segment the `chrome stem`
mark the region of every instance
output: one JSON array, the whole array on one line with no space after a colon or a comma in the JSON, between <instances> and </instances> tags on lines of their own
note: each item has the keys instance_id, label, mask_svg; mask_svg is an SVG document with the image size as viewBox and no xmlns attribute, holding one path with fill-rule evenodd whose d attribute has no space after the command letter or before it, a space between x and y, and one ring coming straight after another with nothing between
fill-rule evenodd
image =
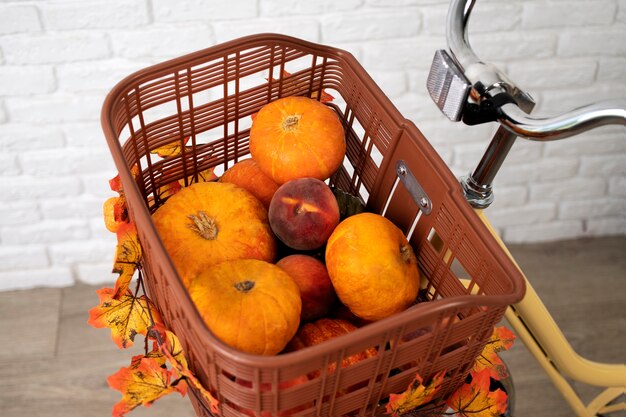
<instances>
[{"instance_id":1,"label":"chrome stem","mask_svg":"<svg viewBox=\"0 0 626 417\"><path fill-rule=\"evenodd\" d=\"M496 175L514 143L517 136L500 125L482 158L473 172L467 176L461 178L461 184L466 198L472 207L482 209L486 208L492 203L494 198L492 188L492 183Z\"/></svg>"}]
</instances>

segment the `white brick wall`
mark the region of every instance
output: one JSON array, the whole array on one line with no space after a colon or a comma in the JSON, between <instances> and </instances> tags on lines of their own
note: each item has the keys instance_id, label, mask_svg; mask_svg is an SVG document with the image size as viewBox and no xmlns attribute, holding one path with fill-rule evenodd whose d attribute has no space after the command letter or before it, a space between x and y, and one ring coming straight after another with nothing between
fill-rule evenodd
<instances>
[{"instance_id":1,"label":"white brick wall","mask_svg":"<svg viewBox=\"0 0 626 417\"><path fill-rule=\"evenodd\" d=\"M103 227L102 202L111 195L107 181L116 173L99 125L99 113L105 95L121 78L147 65L248 34L273 31L343 48L354 54L405 116L413 120L457 176L465 174L475 166L495 129L493 125L471 127L446 121L427 96L425 81L434 50L445 47L446 0L177 0L28 0L0 0L0 289L69 285L75 282L101 283L113 280L110 270L115 244L114 236ZM548 116L597 99L626 97L626 44L625 40L626 0L568 0L479 0L470 23L470 38L477 53L506 70L511 78L537 98L537 116ZM529 242L626 233L626 130L622 127L604 127L575 138L545 144L517 141L495 182L495 202L489 212L498 232L509 242Z\"/></svg>"}]
</instances>

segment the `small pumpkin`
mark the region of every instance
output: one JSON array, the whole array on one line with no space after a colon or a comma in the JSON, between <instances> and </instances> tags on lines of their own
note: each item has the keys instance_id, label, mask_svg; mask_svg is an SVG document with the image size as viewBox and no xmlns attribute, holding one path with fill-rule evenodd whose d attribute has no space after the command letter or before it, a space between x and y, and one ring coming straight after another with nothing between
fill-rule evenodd
<instances>
[{"instance_id":1,"label":"small pumpkin","mask_svg":"<svg viewBox=\"0 0 626 417\"><path fill-rule=\"evenodd\" d=\"M252 159L245 159L239 161L223 173L218 181L235 184L247 190L260 200L267 209L269 207L271 200L279 185L276 183L260 169L257 163Z\"/></svg>"},{"instance_id":2,"label":"small pumpkin","mask_svg":"<svg viewBox=\"0 0 626 417\"><path fill-rule=\"evenodd\" d=\"M282 184L293 179L305 177L312 177L323 181L330 177L341 165L346 151L345 135L342 124L337 115L332 109L316 100L307 97L289 96L269 103L261 108L254 120L250 132L250 150L252 157L263 171L277 183Z\"/></svg>"},{"instance_id":3,"label":"small pumpkin","mask_svg":"<svg viewBox=\"0 0 626 417\"><path fill-rule=\"evenodd\" d=\"M170 256L183 282L187 286L193 277L209 266L227 260L249 258L272 262L276 255L276 242L269 226L266 210L260 201L247 191L233 184L214 182L194 183L182 189L167 200L153 215L154 224L166 249Z\"/></svg>"},{"instance_id":4,"label":"small pumpkin","mask_svg":"<svg viewBox=\"0 0 626 417\"><path fill-rule=\"evenodd\" d=\"M189 289L189 294L201 316L210 330L225 343L244 352L262 355L274 355L282 351L289 341L296 333L300 324L301 302L299 290L292 278L278 266L267 262L253 259L239 259L223 262L206 268L191 281Z\"/></svg>"},{"instance_id":5,"label":"small pumpkin","mask_svg":"<svg viewBox=\"0 0 626 417\"><path fill-rule=\"evenodd\" d=\"M381 319L402 311L407 308L416 300L420 284L420 275L417 266L417 260L412 248L401 230L389 220L378 214L366 212L349 217L341 222L335 229L328 240L325 253L326 266L331 280L339 298L355 315L363 319L373 321Z\"/></svg>"}]
</instances>

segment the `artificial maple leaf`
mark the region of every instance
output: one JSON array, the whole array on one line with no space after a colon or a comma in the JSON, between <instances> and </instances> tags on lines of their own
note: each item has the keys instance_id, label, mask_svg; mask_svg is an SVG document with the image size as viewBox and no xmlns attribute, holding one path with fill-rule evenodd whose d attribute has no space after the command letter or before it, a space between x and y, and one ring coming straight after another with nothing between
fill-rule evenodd
<instances>
[{"instance_id":1,"label":"artificial maple leaf","mask_svg":"<svg viewBox=\"0 0 626 417\"><path fill-rule=\"evenodd\" d=\"M171 156L176 156L181 154L184 145L189 141L190 137L186 137L181 145L179 140L162 146L149 152L152 154L157 154L158 156L163 158Z\"/></svg>"},{"instance_id":2,"label":"artificial maple leaf","mask_svg":"<svg viewBox=\"0 0 626 417\"><path fill-rule=\"evenodd\" d=\"M498 417L506 411L508 396L504 391L497 389L494 391L490 391L490 377L488 369L485 369L477 373L471 373L471 382L464 384L448 398L446 404L457 413L457 417Z\"/></svg>"},{"instance_id":3,"label":"artificial maple leaf","mask_svg":"<svg viewBox=\"0 0 626 417\"><path fill-rule=\"evenodd\" d=\"M331 102L334 100L334 96L333 96L329 94L324 90L322 90L320 99L319 101L323 103L327 102ZM317 99L318 95L318 92L316 91L311 94L311 98Z\"/></svg>"},{"instance_id":4,"label":"artificial maple leaf","mask_svg":"<svg viewBox=\"0 0 626 417\"><path fill-rule=\"evenodd\" d=\"M514 333L504 326L500 326L495 328L485 347L474 363L473 372L481 372L484 368L488 370L490 375L493 379L498 380L508 377L508 372L506 367L498 355L498 352L507 350L512 346L515 339Z\"/></svg>"},{"instance_id":5,"label":"artificial maple leaf","mask_svg":"<svg viewBox=\"0 0 626 417\"><path fill-rule=\"evenodd\" d=\"M121 195L123 195L123 188L120 176L119 174L113 178L109 180L109 185L111 190L120 194ZM131 173L134 179L138 179L140 172L137 164L134 164L132 168L131 169Z\"/></svg>"},{"instance_id":6,"label":"artificial maple leaf","mask_svg":"<svg viewBox=\"0 0 626 417\"><path fill-rule=\"evenodd\" d=\"M178 181L174 181L160 187L159 188L157 193L161 200L164 200L170 197L180 191L183 187L182 182L184 181L180 180Z\"/></svg>"},{"instance_id":7,"label":"artificial maple leaf","mask_svg":"<svg viewBox=\"0 0 626 417\"><path fill-rule=\"evenodd\" d=\"M409 385L406 391L400 394L391 394L387 406L386 413L396 417L401 415L431 401L442 385L446 371L444 370L434 376L431 380L428 386L423 385L423 380L418 373L415 378Z\"/></svg>"},{"instance_id":8,"label":"artificial maple leaf","mask_svg":"<svg viewBox=\"0 0 626 417\"><path fill-rule=\"evenodd\" d=\"M111 197L106 200L103 205L104 222L106 227L110 232L115 233L125 223L129 221L125 197L122 195L117 197Z\"/></svg>"},{"instance_id":9,"label":"artificial maple leaf","mask_svg":"<svg viewBox=\"0 0 626 417\"><path fill-rule=\"evenodd\" d=\"M113 417L121 417L135 408L140 405L148 407L156 400L167 394L174 392L180 392L183 397L186 393L186 384L182 383L172 382L172 373L167 369L162 367L155 359L145 357L134 357L130 367L124 367L106 379L110 387L119 391L122 393L122 399L113 407Z\"/></svg>"},{"instance_id":10,"label":"artificial maple leaf","mask_svg":"<svg viewBox=\"0 0 626 417\"><path fill-rule=\"evenodd\" d=\"M114 299L115 290L110 288L103 288L95 292L99 295L100 304L89 311L90 316L88 323L97 328L110 328L112 338L119 348L127 348L133 345L134 339L137 334L141 334L146 335L149 327L155 322L162 322L156 309L148 298L144 296L137 297L127 290L119 299Z\"/></svg>"},{"instance_id":11,"label":"artificial maple leaf","mask_svg":"<svg viewBox=\"0 0 626 417\"><path fill-rule=\"evenodd\" d=\"M210 167L212 168L205 169L205 170L198 173L198 182L209 182L214 180L218 178L218 176L214 173L215 167Z\"/></svg>"},{"instance_id":12,"label":"artificial maple leaf","mask_svg":"<svg viewBox=\"0 0 626 417\"><path fill-rule=\"evenodd\" d=\"M215 167L211 167L199 172L198 172L196 176L192 175L187 177L187 184L190 184L194 182L209 182L217 179L219 177L215 173ZM177 191L181 188L185 187L185 183L184 179L180 179L178 183L180 187Z\"/></svg>"},{"instance_id":13,"label":"artificial maple leaf","mask_svg":"<svg viewBox=\"0 0 626 417\"><path fill-rule=\"evenodd\" d=\"M212 413L219 416L219 401L207 390L204 387L189 368L181 343L175 334L165 329L163 325L159 324L155 324L152 329L159 334L158 340L161 353L166 357L168 361L172 366L174 370L197 390L208 402Z\"/></svg>"},{"instance_id":14,"label":"artificial maple leaf","mask_svg":"<svg viewBox=\"0 0 626 417\"><path fill-rule=\"evenodd\" d=\"M127 290L141 259L142 251L138 238L136 226L134 222L128 222L121 225L116 232L117 238L117 243L114 263L113 272L119 274L115 287L115 293L113 297L117 299Z\"/></svg>"},{"instance_id":15,"label":"artificial maple leaf","mask_svg":"<svg viewBox=\"0 0 626 417\"><path fill-rule=\"evenodd\" d=\"M162 323L155 323L151 328L148 336L154 340L153 349L165 357L164 350L167 354L166 360L168 357L173 366L179 364L187 368L187 362L182 345L176 335L172 332L166 329Z\"/></svg>"}]
</instances>

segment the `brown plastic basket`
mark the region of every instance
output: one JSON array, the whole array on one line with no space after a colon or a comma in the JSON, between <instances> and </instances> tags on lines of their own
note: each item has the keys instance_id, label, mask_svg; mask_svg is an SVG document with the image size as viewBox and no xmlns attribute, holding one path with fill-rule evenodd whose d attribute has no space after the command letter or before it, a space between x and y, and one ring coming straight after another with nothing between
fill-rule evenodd
<instances>
[{"instance_id":1,"label":"brown plastic basket","mask_svg":"<svg viewBox=\"0 0 626 417\"><path fill-rule=\"evenodd\" d=\"M373 415L381 413L390 394L404 391L417 374L427 380L442 370L446 371L445 383L432 403L441 410L446 397L462 384L508 304L521 300L525 289L522 276L464 199L458 182L414 124L404 118L350 53L341 50L275 34L261 34L234 40L141 70L124 79L109 93L102 110L102 126L122 181L131 219L136 222L144 255L142 266L150 297L154 300L167 325L182 341L192 369L206 388L219 399L221 416L245 416L241 409L274 413L300 406L306 410L280 415L311 416ZM342 119L346 133L347 153L343 167L331 178L330 184L363 199L369 211L382 213L407 233L428 283L422 294L423 301L401 313L363 327L349 334L300 351L267 357L246 354L225 345L207 329L186 292L152 222L151 215L164 200L160 187L177 180L196 181L200 172L214 166L218 174L249 153L248 139L251 116L267 103L287 95L321 96L323 90L336 98L329 104ZM371 347L377 348L377 355L347 367L329 371L329 365ZM150 152L168 143L182 143L188 138L181 155L161 158ZM284 390L279 383L321 370L321 376ZM207 403L192 390L191 399L198 416L211 416ZM135 180L130 169L137 164L141 174Z\"/></svg>"}]
</instances>

